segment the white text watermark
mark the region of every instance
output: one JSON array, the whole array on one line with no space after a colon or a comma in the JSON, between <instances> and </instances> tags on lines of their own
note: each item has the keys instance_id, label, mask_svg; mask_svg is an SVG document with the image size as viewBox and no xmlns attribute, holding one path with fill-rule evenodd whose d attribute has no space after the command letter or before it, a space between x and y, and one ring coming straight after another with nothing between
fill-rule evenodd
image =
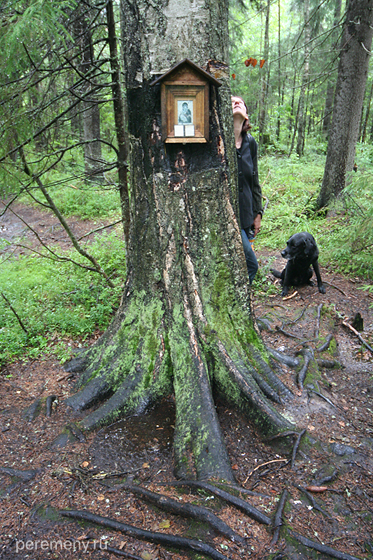
<instances>
[{"instance_id":1,"label":"white text watermark","mask_svg":"<svg viewBox=\"0 0 373 560\"><path fill-rule=\"evenodd\" d=\"M89 550L107 550L107 541L102 539L98 540L67 540L57 539L55 540L16 540L16 552L27 551L33 552L38 551L64 551L81 552L85 553Z\"/></svg>"}]
</instances>

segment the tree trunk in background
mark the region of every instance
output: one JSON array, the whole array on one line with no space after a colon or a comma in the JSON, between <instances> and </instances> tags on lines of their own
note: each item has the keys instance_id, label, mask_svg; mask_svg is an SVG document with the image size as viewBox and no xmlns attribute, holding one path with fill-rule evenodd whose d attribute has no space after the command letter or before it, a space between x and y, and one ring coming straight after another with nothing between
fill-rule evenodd
<instances>
[{"instance_id":1,"label":"tree trunk in background","mask_svg":"<svg viewBox=\"0 0 373 560\"><path fill-rule=\"evenodd\" d=\"M81 114L83 125L84 154L85 168L85 172L88 178L94 181L101 181L103 178L102 168L103 164L101 148L100 115L100 110L99 105L95 96L97 87L90 80L90 74L93 68L95 62L94 51L92 43L92 38L88 16L87 9L83 4L80 9L82 14L74 23L74 37L79 48L79 71L86 79L81 86L79 94L86 99L82 103Z\"/></svg>"},{"instance_id":2,"label":"tree trunk in background","mask_svg":"<svg viewBox=\"0 0 373 560\"><path fill-rule=\"evenodd\" d=\"M368 97L366 110L364 122L362 129L361 136L361 142L365 142L368 124L370 113L372 97L373 97L373 82L369 91L369 95Z\"/></svg>"},{"instance_id":3,"label":"tree trunk in background","mask_svg":"<svg viewBox=\"0 0 373 560\"><path fill-rule=\"evenodd\" d=\"M292 88L291 109L290 114L288 120L288 138L291 143L289 150L289 155L291 154L294 147L295 136L295 132L297 127L297 115L295 115L295 87L297 76L297 71L294 72Z\"/></svg>"},{"instance_id":4,"label":"tree trunk in background","mask_svg":"<svg viewBox=\"0 0 373 560\"><path fill-rule=\"evenodd\" d=\"M266 122L266 95L268 86L269 78L269 65L268 61L269 49L269 27L270 9L270 5L271 1L267 0L265 27L264 45L263 56L266 62L262 69L261 86L260 108L259 113L259 135L260 143L263 143L264 139L265 130Z\"/></svg>"},{"instance_id":5,"label":"tree trunk in background","mask_svg":"<svg viewBox=\"0 0 373 560\"><path fill-rule=\"evenodd\" d=\"M106 7L106 17L108 32L108 40L110 55L111 79L111 88L113 100L114 117L116 134L118 149L117 165L118 169L118 184L121 203L121 209L126 248L127 252L129 245L130 213L127 166L128 150L125 128L125 110L122 93L121 82L121 71L118 56L118 50L116 28L114 14L113 0L107 0Z\"/></svg>"},{"instance_id":6,"label":"tree trunk in background","mask_svg":"<svg viewBox=\"0 0 373 560\"><path fill-rule=\"evenodd\" d=\"M333 118L329 138L326 162L322 186L316 205L318 209L328 205L331 200L342 192L346 183L346 175L352 171L354 163L356 143L358 139L362 107L366 85L373 31L373 0L350 0L347 11L342 40L342 46L334 102Z\"/></svg>"},{"instance_id":7,"label":"tree trunk in background","mask_svg":"<svg viewBox=\"0 0 373 560\"><path fill-rule=\"evenodd\" d=\"M303 155L305 138L306 119L305 102L305 97L308 86L309 78L309 48L310 34L309 11L309 0L304 0L304 33L305 37L304 58L303 74L299 100L298 113L297 142L296 151L299 157Z\"/></svg>"},{"instance_id":8,"label":"tree trunk in background","mask_svg":"<svg viewBox=\"0 0 373 560\"><path fill-rule=\"evenodd\" d=\"M68 399L67 404L79 411L101 401L101 405L80 422L81 428L88 430L113 420L122 414L143 412L153 403L173 392L175 396L176 418L174 444L175 472L178 477L234 479L214 404L213 389L220 397L247 412L259 428L267 433L289 428L289 424L270 401L280 402L279 394L284 398L291 398L291 392L278 380L264 360L265 350L252 316L248 278L237 217L236 153L234 143L227 57L227 3L223 0L207 6L203 0L194 0L193 10L176 0L170 0L163 9L151 9L147 3L121 0L125 78L129 119L131 223L127 282L120 307L111 326L95 345L71 364L70 369L83 371L80 391ZM161 114L159 86L151 86L153 80L186 57L209 71L223 83L218 91L211 88L210 111L210 142L205 144L164 144L161 138Z\"/></svg>"},{"instance_id":9,"label":"tree trunk in background","mask_svg":"<svg viewBox=\"0 0 373 560\"><path fill-rule=\"evenodd\" d=\"M276 137L278 142L280 139L281 121L280 112L282 105L282 98L281 91L282 85L281 62L281 9L280 0L278 0L278 78L277 76L278 82L278 111L277 124Z\"/></svg>"},{"instance_id":10,"label":"tree trunk in background","mask_svg":"<svg viewBox=\"0 0 373 560\"><path fill-rule=\"evenodd\" d=\"M335 84L335 80L330 77L327 87L325 105L323 123L323 132L327 137L331 121ZM342 0L335 0L335 8L333 25L336 29L334 30L332 36L333 38L332 43L335 49L339 48L337 45L339 33L339 29L338 25L341 17L341 6Z\"/></svg>"}]
</instances>

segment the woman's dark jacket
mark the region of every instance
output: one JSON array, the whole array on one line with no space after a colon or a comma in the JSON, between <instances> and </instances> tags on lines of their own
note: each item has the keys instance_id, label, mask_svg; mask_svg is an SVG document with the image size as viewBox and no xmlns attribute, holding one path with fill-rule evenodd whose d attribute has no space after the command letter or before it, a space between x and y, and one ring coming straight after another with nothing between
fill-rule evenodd
<instances>
[{"instance_id":1,"label":"woman's dark jacket","mask_svg":"<svg viewBox=\"0 0 373 560\"><path fill-rule=\"evenodd\" d=\"M244 134L241 147L237 151L238 175L239 199L240 222L242 229L251 228L256 216L263 213L262 204L262 194L258 176L257 148L257 144L254 138L249 134Z\"/></svg>"}]
</instances>

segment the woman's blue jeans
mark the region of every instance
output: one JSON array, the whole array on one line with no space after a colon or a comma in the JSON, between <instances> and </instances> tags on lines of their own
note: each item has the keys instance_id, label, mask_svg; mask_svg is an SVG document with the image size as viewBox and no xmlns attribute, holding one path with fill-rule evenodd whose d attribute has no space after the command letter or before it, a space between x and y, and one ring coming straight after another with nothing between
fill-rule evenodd
<instances>
[{"instance_id":1,"label":"woman's blue jeans","mask_svg":"<svg viewBox=\"0 0 373 560\"><path fill-rule=\"evenodd\" d=\"M246 260L249 278L250 283L251 285L258 270L258 262L250 241L254 239L254 232L249 228L244 228L246 229L241 229L241 233L244 252Z\"/></svg>"}]
</instances>

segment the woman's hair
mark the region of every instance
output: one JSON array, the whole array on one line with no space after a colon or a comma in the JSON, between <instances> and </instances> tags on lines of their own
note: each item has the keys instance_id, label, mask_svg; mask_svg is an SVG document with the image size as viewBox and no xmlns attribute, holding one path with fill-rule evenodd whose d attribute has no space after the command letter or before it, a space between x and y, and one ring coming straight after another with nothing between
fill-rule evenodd
<instances>
[{"instance_id":1,"label":"woman's hair","mask_svg":"<svg viewBox=\"0 0 373 560\"><path fill-rule=\"evenodd\" d=\"M247 118L245 120L242 127L242 135L246 134L252 127L252 126Z\"/></svg>"}]
</instances>

